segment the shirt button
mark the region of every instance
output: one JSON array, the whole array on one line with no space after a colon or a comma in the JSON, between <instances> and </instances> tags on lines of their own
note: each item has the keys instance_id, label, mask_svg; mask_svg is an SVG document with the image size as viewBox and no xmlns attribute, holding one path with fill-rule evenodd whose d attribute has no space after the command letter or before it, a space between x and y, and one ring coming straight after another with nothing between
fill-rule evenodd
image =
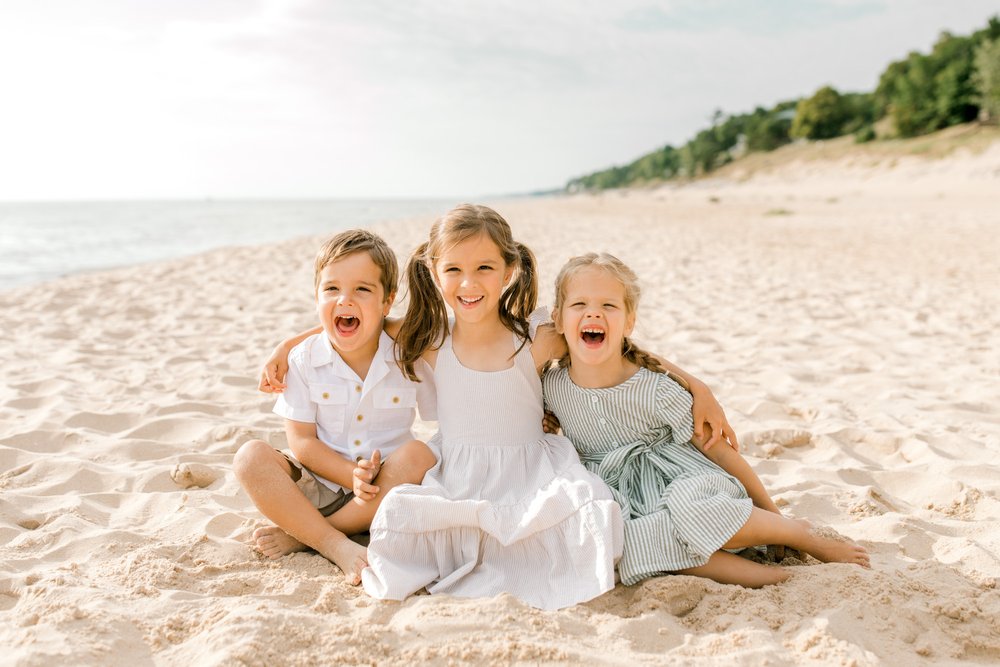
<instances>
[{"instance_id":1,"label":"shirt button","mask_svg":"<svg viewBox=\"0 0 1000 667\"><path fill-rule=\"evenodd\" d=\"M597 403L598 399L598 397L596 396L591 396L592 403Z\"/></svg>"},{"instance_id":2,"label":"shirt button","mask_svg":"<svg viewBox=\"0 0 1000 667\"><path fill-rule=\"evenodd\" d=\"M359 414L358 414L356 419L357 419L359 422L363 420L363 415Z\"/></svg>"},{"instance_id":3,"label":"shirt button","mask_svg":"<svg viewBox=\"0 0 1000 667\"><path fill-rule=\"evenodd\" d=\"M355 446L359 446L363 443L362 442L360 439L356 439L354 442L354 443Z\"/></svg>"},{"instance_id":4,"label":"shirt button","mask_svg":"<svg viewBox=\"0 0 1000 667\"><path fill-rule=\"evenodd\" d=\"M602 418L600 420L600 424L602 425L606 425L607 423L606 419Z\"/></svg>"},{"instance_id":5,"label":"shirt button","mask_svg":"<svg viewBox=\"0 0 1000 667\"><path fill-rule=\"evenodd\" d=\"M395 396L392 398L392 402L398 404L400 399L399 398L398 396Z\"/></svg>"},{"instance_id":6,"label":"shirt button","mask_svg":"<svg viewBox=\"0 0 1000 667\"><path fill-rule=\"evenodd\" d=\"M324 399L328 399L329 397L329 393L327 392L323 392L322 394L322 398Z\"/></svg>"},{"instance_id":7,"label":"shirt button","mask_svg":"<svg viewBox=\"0 0 1000 667\"><path fill-rule=\"evenodd\" d=\"M358 385L355 386L355 390L358 394L359 393L362 391L362 386Z\"/></svg>"}]
</instances>

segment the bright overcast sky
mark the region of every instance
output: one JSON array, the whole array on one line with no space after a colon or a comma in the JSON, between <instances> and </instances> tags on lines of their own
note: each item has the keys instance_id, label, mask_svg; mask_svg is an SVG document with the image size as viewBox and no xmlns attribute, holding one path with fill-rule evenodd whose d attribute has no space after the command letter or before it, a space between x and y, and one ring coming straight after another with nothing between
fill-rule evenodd
<instances>
[{"instance_id":1,"label":"bright overcast sky","mask_svg":"<svg viewBox=\"0 0 1000 667\"><path fill-rule=\"evenodd\" d=\"M966 35L1000 11L996 0L794 0L554 1L370 0L3 0L0 10L0 200L240 197L484 196L560 187L573 176L629 161L666 143L681 144L706 125L714 109L738 113L810 93L826 83L843 90L873 90L885 65L912 50L928 51L942 29Z\"/></svg>"}]
</instances>

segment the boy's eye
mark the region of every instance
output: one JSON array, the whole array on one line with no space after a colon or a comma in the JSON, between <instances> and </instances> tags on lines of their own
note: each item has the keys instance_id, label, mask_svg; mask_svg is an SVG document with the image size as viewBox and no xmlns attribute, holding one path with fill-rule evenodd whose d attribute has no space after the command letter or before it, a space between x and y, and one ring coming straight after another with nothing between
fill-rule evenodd
<instances>
[{"instance_id":1,"label":"boy's eye","mask_svg":"<svg viewBox=\"0 0 1000 667\"><path fill-rule=\"evenodd\" d=\"M369 288L365 287L358 287L359 291L365 292L369 292L371 291Z\"/></svg>"},{"instance_id":2,"label":"boy's eye","mask_svg":"<svg viewBox=\"0 0 1000 667\"><path fill-rule=\"evenodd\" d=\"M328 286L325 290L329 292L334 291L338 291L339 288L338 288L334 286Z\"/></svg>"},{"instance_id":3,"label":"boy's eye","mask_svg":"<svg viewBox=\"0 0 1000 667\"><path fill-rule=\"evenodd\" d=\"M481 270L492 270L493 267L488 265L483 265L478 268Z\"/></svg>"}]
</instances>

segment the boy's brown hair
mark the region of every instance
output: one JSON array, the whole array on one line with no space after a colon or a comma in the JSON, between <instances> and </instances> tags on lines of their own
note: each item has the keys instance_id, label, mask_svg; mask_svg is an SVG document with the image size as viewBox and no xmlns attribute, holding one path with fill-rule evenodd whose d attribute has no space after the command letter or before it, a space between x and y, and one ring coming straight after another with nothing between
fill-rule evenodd
<instances>
[{"instance_id":1,"label":"boy's brown hair","mask_svg":"<svg viewBox=\"0 0 1000 667\"><path fill-rule=\"evenodd\" d=\"M318 251L315 262L314 283L314 291L319 288L320 274L325 267L349 255L359 252L367 252L380 271L380 280L384 290L385 299L396 293L398 286L399 272L397 260L393 251L381 237L365 229L351 229L337 234L325 242Z\"/></svg>"}]
</instances>

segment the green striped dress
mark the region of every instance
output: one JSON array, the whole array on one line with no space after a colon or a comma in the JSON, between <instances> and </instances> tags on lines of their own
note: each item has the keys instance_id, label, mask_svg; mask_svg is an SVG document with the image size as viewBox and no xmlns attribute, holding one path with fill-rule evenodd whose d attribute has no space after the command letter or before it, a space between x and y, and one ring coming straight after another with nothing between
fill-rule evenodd
<instances>
[{"instance_id":1,"label":"green striped dress","mask_svg":"<svg viewBox=\"0 0 1000 667\"><path fill-rule=\"evenodd\" d=\"M753 505L741 483L704 456L690 441L693 433L692 402L690 394L666 375L643 368L625 382L611 388L587 389L575 385L564 367L547 371L543 381L546 406L558 417L565 435L572 441L586 467L608 483L621 507L625 525L624 553L618 565L621 580L626 586L658 574L704 565L748 520Z\"/></svg>"}]
</instances>

